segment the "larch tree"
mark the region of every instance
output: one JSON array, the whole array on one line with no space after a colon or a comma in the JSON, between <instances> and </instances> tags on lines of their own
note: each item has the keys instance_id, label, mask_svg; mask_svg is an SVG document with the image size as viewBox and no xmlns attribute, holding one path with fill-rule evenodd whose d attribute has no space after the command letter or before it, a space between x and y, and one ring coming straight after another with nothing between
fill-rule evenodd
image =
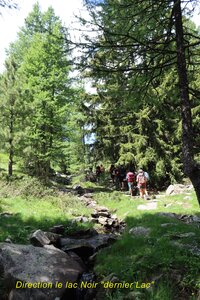
<instances>
[{"instance_id":1,"label":"larch tree","mask_svg":"<svg viewBox=\"0 0 200 300\"><path fill-rule=\"evenodd\" d=\"M190 88L188 78L188 72L192 55L192 51L200 45L199 32L192 30L188 31L186 20L189 12L186 7L189 3L194 6L197 5L197 1L186 1L177 0L153 1L142 0L138 1L128 0L123 0L91 1L85 1L91 17L89 23L96 31L96 38L85 36L85 42L83 42L83 56L82 65L91 78L99 78L99 82L106 84L106 79L109 74L118 74L129 79L127 86L128 92L133 91L129 101L124 102L131 104L130 109L134 110L135 105L139 100L142 111L146 105L148 106L157 105L159 98L157 103L153 101L161 82L161 80L166 72L174 69L174 95L172 90L172 99L175 99L175 104L170 103L176 120L177 112L181 112L179 119L182 123L182 153L181 158L185 175L191 179L196 192L200 204L200 170L199 163L194 156L196 146L194 142ZM198 68L193 65L194 72ZM194 107L199 105L198 99ZM144 146L149 147L148 143Z\"/></svg>"},{"instance_id":2,"label":"larch tree","mask_svg":"<svg viewBox=\"0 0 200 300\"><path fill-rule=\"evenodd\" d=\"M7 150L8 156L8 176L12 176L13 174L14 158L16 155L18 143L20 139L20 130L22 130L21 122L20 121L23 117L23 110L21 110L22 106L20 102L20 79L17 74L17 65L15 61L10 57L5 63L6 70L1 77L0 84L0 108L1 112L0 116L1 124L1 147Z\"/></svg>"},{"instance_id":3,"label":"larch tree","mask_svg":"<svg viewBox=\"0 0 200 300\"><path fill-rule=\"evenodd\" d=\"M46 178L50 175L53 161L55 163L64 150L66 138L66 125L68 117L68 108L73 102L73 97L71 96L69 75L68 46L66 40L67 31L62 25L61 21L55 14L51 7L46 12L42 13L38 4L33 6L33 10L26 19L25 25L18 34L18 40L10 46L10 55L14 56L19 66L18 73L22 80L22 90L25 95L24 100L29 108L29 116L27 116L27 123L24 129L24 138L21 144L21 151L19 151L22 159L27 170L31 170L31 173L41 177Z\"/></svg>"}]
</instances>

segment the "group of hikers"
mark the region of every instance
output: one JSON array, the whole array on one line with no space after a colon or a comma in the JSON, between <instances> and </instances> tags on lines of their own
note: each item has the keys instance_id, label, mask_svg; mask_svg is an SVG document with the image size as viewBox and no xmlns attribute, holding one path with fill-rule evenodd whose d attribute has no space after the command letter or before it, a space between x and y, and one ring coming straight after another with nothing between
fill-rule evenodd
<instances>
[{"instance_id":1,"label":"group of hikers","mask_svg":"<svg viewBox=\"0 0 200 300\"><path fill-rule=\"evenodd\" d=\"M134 172L131 167L127 169L122 165L116 167L113 163L108 170L109 171L112 183L116 186L116 189L123 191L129 190L131 196L136 196L139 191L140 198L149 199L148 193L147 190L147 183L149 179L149 174L141 169L138 170L138 172ZM99 182L101 178L105 177L105 169L103 165L101 164L96 167L95 176L97 182Z\"/></svg>"},{"instance_id":2,"label":"group of hikers","mask_svg":"<svg viewBox=\"0 0 200 300\"><path fill-rule=\"evenodd\" d=\"M145 199L149 198L147 190L147 183L149 179L149 174L141 169L138 170L138 172L133 172L132 168L128 168L128 170L123 166L116 167L113 165L111 165L109 171L111 178L112 182L116 184L122 190L126 190L128 186L131 196L135 196L137 193L137 191L139 191L140 197Z\"/></svg>"}]
</instances>

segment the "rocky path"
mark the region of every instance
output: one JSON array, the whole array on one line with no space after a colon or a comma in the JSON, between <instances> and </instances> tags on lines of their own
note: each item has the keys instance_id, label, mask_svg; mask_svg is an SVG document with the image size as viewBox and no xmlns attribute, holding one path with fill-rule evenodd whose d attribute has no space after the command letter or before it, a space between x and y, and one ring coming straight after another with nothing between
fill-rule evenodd
<instances>
[{"instance_id":1,"label":"rocky path","mask_svg":"<svg viewBox=\"0 0 200 300\"><path fill-rule=\"evenodd\" d=\"M78 231L72 235L65 234L65 227L61 224L55 225L46 232L39 229L34 232L30 237L30 245L21 245L13 244L10 239L0 244L0 273L1 285L4 286L5 294L0 295L2 299L7 299L7 294L9 300L25 300L29 299L36 300L63 300L68 299L73 300L86 299L82 296L91 292L91 289L84 289L84 291L78 288L80 280L89 282L94 280L95 274L91 273L95 260L96 254L100 249L108 246L119 238L120 234L125 229L125 222L120 220L105 207L99 206L93 198L93 193L80 193L80 187L78 193L79 199L89 208L94 208L90 218L82 216L77 217L71 222L92 222L99 224L98 231L94 229L87 229ZM92 295L86 295L87 299L94 299Z\"/></svg>"}]
</instances>

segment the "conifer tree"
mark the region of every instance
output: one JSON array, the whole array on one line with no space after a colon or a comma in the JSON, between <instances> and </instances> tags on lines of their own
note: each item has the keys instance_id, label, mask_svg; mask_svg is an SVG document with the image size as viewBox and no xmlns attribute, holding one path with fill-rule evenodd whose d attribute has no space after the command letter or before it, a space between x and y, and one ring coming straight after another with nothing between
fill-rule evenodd
<instances>
[{"instance_id":1,"label":"conifer tree","mask_svg":"<svg viewBox=\"0 0 200 300\"><path fill-rule=\"evenodd\" d=\"M1 121L1 144L2 148L7 149L9 159L8 164L8 176L12 176L13 174L14 157L16 156L17 145L19 141L19 133L21 128L20 121L22 116L20 100L20 80L17 74L17 65L15 61L11 58L6 61L5 66L6 66L6 70L2 76L0 81L1 85L0 102L1 113L0 117Z\"/></svg>"},{"instance_id":2,"label":"conifer tree","mask_svg":"<svg viewBox=\"0 0 200 300\"><path fill-rule=\"evenodd\" d=\"M11 45L9 54L14 56L19 66L18 73L22 80L22 90L25 95L24 100L29 108L29 114L26 126L24 132L23 142L21 142L19 153L23 161L27 171L30 170L32 174L46 178L50 175L53 161L56 161L58 157L62 155L66 138L66 124L68 117L67 110L73 102L73 98L70 94L70 82L68 78L69 72L69 64L67 56L68 52L68 46L66 42L66 29L64 29L60 20L55 14L51 7L44 13L41 12L38 4L36 4L27 19L25 25L19 33L19 37L17 41Z\"/></svg>"},{"instance_id":3,"label":"conifer tree","mask_svg":"<svg viewBox=\"0 0 200 300\"><path fill-rule=\"evenodd\" d=\"M190 97L189 99L188 67L190 63L191 51L200 44L199 35L190 29L190 34L183 24L187 24L184 20L184 16L188 12L181 1L145 1L147 0L135 1L126 0L120 1L111 0L103 1L89 1L85 1L91 17L90 23L97 34L97 38L85 37L83 62L84 68L89 68L91 77L99 78L99 82L105 86L105 90L109 91L106 85L108 76L117 77L109 74L119 74L120 78L127 77L125 88L123 84L121 87L125 92L129 92L130 96L124 98L124 102L131 104L132 110L139 116L136 126L133 124L132 129L138 136L144 148L151 148L152 133L156 131L163 122L157 114L155 116L157 122L150 122L157 125L156 127L147 125L148 115L143 119L142 114L146 107L148 111L155 111L154 104L157 112L162 115L162 111L158 111L159 101L160 101L158 91L161 81L171 69L174 74L175 93L170 94L170 105L174 115L173 119L177 122L182 121L182 161L185 173L191 180L196 191L200 203L199 176L200 171L198 162L194 160L194 149L195 151ZM167 123L163 128L162 148L165 149L165 153L169 152L167 141L163 134L166 132ZM153 142L153 152L150 157L154 158L156 142ZM146 124L141 132L139 120ZM174 139L171 150L175 150L177 143ZM173 156L179 154L179 151L173 151ZM134 141L128 144L133 148ZM188 1L195 5L197 1ZM143 155L147 158L147 152ZM139 102L136 109L136 102ZM174 132L172 125L171 132ZM89 59L85 62L85 57ZM177 71L174 69L177 65ZM180 113L178 117L177 112Z\"/></svg>"}]
</instances>

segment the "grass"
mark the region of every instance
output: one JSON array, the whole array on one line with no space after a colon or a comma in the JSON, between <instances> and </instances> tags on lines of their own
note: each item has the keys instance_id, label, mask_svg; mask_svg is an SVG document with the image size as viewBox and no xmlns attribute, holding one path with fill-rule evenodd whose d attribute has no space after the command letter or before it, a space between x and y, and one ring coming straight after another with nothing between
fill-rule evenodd
<instances>
[{"instance_id":1,"label":"grass","mask_svg":"<svg viewBox=\"0 0 200 300\"><path fill-rule=\"evenodd\" d=\"M112 272L116 274L120 281L131 282L150 282L155 281L155 285L151 289L129 290L117 290L107 295L107 299L125 299L125 294L132 292L137 294L135 299L164 299L168 300L179 299L198 299L198 291L200 287L200 275L199 256L191 253L188 249L188 245L195 247L200 244L199 228L194 225L189 225L177 219L172 218L159 215L158 212L171 212L179 214L194 214L200 216L198 203L194 193L191 193L190 198L186 198L187 194L166 197L165 195L158 199L158 205L156 209L151 211L137 209L138 205L146 205L148 202L138 198L133 199L121 192L105 193L97 193L95 197L99 204L107 207L121 218L125 219L127 227L121 239L114 244L111 248L101 250L97 256L97 262L95 270L101 279ZM129 233L130 229L137 226L142 226L150 229L150 233L147 237L141 236L134 236ZM179 234L193 232L196 236L180 238ZM167 226L160 226L165 223L171 223Z\"/></svg>"},{"instance_id":2,"label":"grass","mask_svg":"<svg viewBox=\"0 0 200 300\"><path fill-rule=\"evenodd\" d=\"M158 198L157 208L153 210L139 210L137 205L145 205L149 202L139 198L131 199L128 193L116 191L99 184L90 183L81 181L81 185L85 188L92 188L94 192L94 199L102 206L106 206L113 213L117 214L118 218L125 220L127 225L125 231L119 240L111 246L100 250L97 256L95 270L100 280L111 273L115 273L119 281L145 283L154 282L150 288L139 288L107 290L106 299L115 300L130 299L153 300L197 300L200 286L200 275L199 256L191 252L188 246L199 248L200 241L199 228L193 224L189 225L177 219L159 215L159 212L164 212L189 215L194 214L200 216L198 204L194 192L168 197L163 194ZM45 187L36 179L24 177L20 180L16 180L12 182L0 181L0 241L10 238L14 243L29 243L29 237L32 232L38 229L46 230L54 225L64 224L66 233L85 227L95 226L91 223L76 225L71 222L74 217L80 215L90 216L91 211L84 206L76 196L61 194L50 187ZM135 236L129 233L130 228L141 226L151 229L148 236ZM195 235L182 238L179 236L192 231ZM73 178L72 185L80 183L80 178ZM170 223L165 226L161 224Z\"/></svg>"},{"instance_id":3,"label":"grass","mask_svg":"<svg viewBox=\"0 0 200 300\"><path fill-rule=\"evenodd\" d=\"M36 179L25 179L27 180L14 182L8 184L4 181L1 181L0 188L0 242L4 242L6 238L10 238L14 243L28 243L29 235L34 231L38 229L47 230L54 225L63 224L66 229L66 233L77 229L77 225L71 222L75 216L81 216L79 215L89 216L91 211L84 206L76 196L70 195L56 194L53 190L43 187ZM88 223L79 225L82 227L91 227L92 225Z\"/></svg>"}]
</instances>

